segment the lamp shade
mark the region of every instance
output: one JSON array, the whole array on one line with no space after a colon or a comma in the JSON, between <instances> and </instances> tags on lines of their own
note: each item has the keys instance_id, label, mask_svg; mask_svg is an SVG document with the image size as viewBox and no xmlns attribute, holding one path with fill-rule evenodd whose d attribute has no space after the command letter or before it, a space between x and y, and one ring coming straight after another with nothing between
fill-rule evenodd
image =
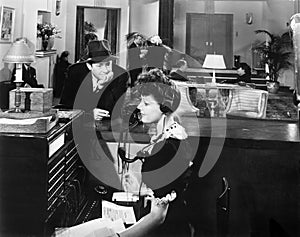
<instances>
[{"instance_id":1,"label":"lamp shade","mask_svg":"<svg viewBox=\"0 0 300 237\"><path fill-rule=\"evenodd\" d=\"M22 39L13 43L5 56L4 55L3 61L7 63L30 63L35 61L35 57L34 56L31 52L29 48L24 39Z\"/></svg>"},{"instance_id":2,"label":"lamp shade","mask_svg":"<svg viewBox=\"0 0 300 237\"><path fill-rule=\"evenodd\" d=\"M206 55L202 68L219 69L226 69L226 66L224 60L223 55L209 54Z\"/></svg>"}]
</instances>

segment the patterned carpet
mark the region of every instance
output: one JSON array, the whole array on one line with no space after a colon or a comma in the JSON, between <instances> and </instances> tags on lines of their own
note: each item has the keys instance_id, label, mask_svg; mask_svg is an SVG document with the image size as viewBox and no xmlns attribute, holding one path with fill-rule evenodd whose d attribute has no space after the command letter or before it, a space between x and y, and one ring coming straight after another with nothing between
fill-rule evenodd
<instances>
[{"instance_id":1,"label":"patterned carpet","mask_svg":"<svg viewBox=\"0 0 300 237\"><path fill-rule=\"evenodd\" d=\"M267 118L271 119L290 120L297 120L297 109L292 100L292 92L287 89L285 89L281 88L278 94L269 94L267 109L267 113L266 111Z\"/></svg>"}]
</instances>

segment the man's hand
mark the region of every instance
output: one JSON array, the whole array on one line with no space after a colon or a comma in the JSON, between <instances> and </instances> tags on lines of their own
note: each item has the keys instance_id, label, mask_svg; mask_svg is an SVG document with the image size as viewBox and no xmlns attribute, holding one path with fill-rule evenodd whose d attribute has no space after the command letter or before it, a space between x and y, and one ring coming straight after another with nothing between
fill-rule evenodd
<instances>
[{"instance_id":1,"label":"man's hand","mask_svg":"<svg viewBox=\"0 0 300 237\"><path fill-rule=\"evenodd\" d=\"M104 116L105 117L110 117L109 112L109 111L101 109L96 108L93 110L94 120L102 120Z\"/></svg>"}]
</instances>

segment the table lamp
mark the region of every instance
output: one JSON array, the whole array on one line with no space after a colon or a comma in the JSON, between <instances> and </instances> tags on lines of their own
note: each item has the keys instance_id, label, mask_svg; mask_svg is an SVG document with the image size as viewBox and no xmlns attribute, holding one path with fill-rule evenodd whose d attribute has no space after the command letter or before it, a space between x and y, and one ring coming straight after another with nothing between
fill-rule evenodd
<instances>
[{"instance_id":1,"label":"table lamp","mask_svg":"<svg viewBox=\"0 0 300 237\"><path fill-rule=\"evenodd\" d=\"M213 69L213 73L212 84L216 84L215 71L215 69L226 69L225 63L224 60L223 55L209 54L206 55L202 68L208 68Z\"/></svg>"},{"instance_id":2,"label":"table lamp","mask_svg":"<svg viewBox=\"0 0 300 237\"><path fill-rule=\"evenodd\" d=\"M3 59L3 62L10 63L15 63L16 65L16 74L14 83L16 83L15 102L15 110L14 112L20 113L21 111L20 107L21 103L21 94L20 87L23 82L22 77L22 64L25 63L31 63L35 61L35 58L28 46L25 40L26 39L21 38L21 39L16 40L11 46L6 54Z\"/></svg>"}]
</instances>

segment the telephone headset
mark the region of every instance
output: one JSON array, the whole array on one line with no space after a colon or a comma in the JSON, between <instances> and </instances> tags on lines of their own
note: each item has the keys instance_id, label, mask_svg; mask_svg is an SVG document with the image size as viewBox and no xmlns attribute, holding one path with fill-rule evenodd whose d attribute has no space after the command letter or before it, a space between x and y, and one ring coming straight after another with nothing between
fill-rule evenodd
<instances>
[{"instance_id":1,"label":"telephone headset","mask_svg":"<svg viewBox=\"0 0 300 237\"><path fill-rule=\"evenodd\" d=\"M168 78L162 75L162 82L155 83L151 83L139 84L139 91L146 91L149 93L157 91L161 98L160 105L160 109L163 114L171 113L176 110L179 105L181 97L180 91L177 88L175 84L168 80ZM121 132L120 135L118 145L118 154L119 158L123 161L123 169L130 163L132 163L138 160L142 160L149 156L148 151L142 150L153 144L150 144L137 153L137 155L133 158L126 158L126 148L128 137L128 132L139 124L141 123L140 119L140 112L137 107L133 112L130 118L129 123L129 127ZM123 144L121 148L121 143ZM160 72L155 72L158 73ZM125 132L125 137L124 135Z\"/></svg>"},{"instance_id":2,"label":"telephone headset","mask_svg":"<svg viewBox=\"0 0 300 237\"><path fill-rule=\"evenodd\" d=\"M120 132L117 154L118 156L118 173L121 174L121 183L123 183L123 173L129 170L129 164L137 161L138 160L142 161L149 156L149 152L145 149L153 145L153 143L151 143L143 148L143 149L137 152L136 156L132 158L128 158L126 154L130 154L130 145L127 152L128 137L130 130L131 130L141 123L141 116L140 111L137 107L130 116L129 123L129 127ZM140 85L139 91L143 91L144 88L149 91L150 89L150 93L154 91L159 91L159 94L161 94L160 109L162 113L166 114L171 113L175 111L179 105L181 97L180 91L176 87L174 84L167 80L163 77L163 83L150 83L151 85L147 83L143 89L143 85ZM139 190L138 194L140 198L142 186L142 181L139 186ZM176 192L174 198L174 193L171 193L170 199L168 201L172 201L176 196ZM162 134L156 138L156 142L164 135ZM164 86L160 85L164 84Z\"/></svg>"}]
</instances>

